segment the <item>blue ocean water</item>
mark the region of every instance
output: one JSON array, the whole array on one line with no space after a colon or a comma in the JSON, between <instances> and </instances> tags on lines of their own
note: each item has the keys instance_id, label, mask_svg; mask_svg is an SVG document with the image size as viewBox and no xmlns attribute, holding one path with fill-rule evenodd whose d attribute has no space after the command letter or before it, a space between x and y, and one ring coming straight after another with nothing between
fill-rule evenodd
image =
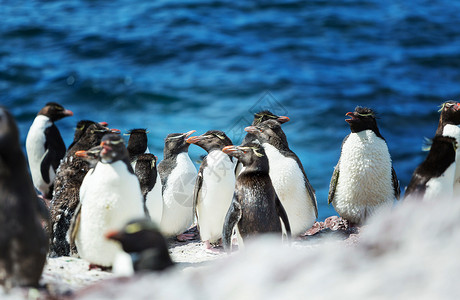
<instances>
[{"instance_id":1,"label":"blue ocean water","mask_svg":"<svg viewBox=\"0 0 460 300\"><path fill-rule=\"evenodd\" d=\"M327 203L327 192L332 171L339 157L342 139L350 132L344 114L359 105L372 107L380 113L379 126L388 143L396 171L403 187L408 184L413 171L426 155L421 150L423 139L434 135L438 119L437 106L445 100L460 100L460 2L447 0L381 1L377 0L255 1L130 1L126 0L0 1L0 104L9 108L18 119L23 141L37 111L48 101L57 101L75 113L74 117L64 119L57 124L68 146L71 142L76 122L81 119L104 121L123 131L133 128L149 128L149 149L161 158L164 137L170 132L185 132L193 129L200 133L210 129L223 129L237 143L241 138L243 128L250 123L254 110L268 108L290 117L291 121L283 125L291 148L300 158L317 193L320 219L336 213ZM204 152L196 146L190 146L191 157L196 161Z\"/></svg>"}]
</instances>

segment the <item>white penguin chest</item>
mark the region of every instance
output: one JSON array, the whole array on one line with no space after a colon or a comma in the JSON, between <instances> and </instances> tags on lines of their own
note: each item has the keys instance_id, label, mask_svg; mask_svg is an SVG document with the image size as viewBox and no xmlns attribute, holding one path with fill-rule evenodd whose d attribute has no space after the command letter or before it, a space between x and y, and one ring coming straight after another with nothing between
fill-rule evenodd
<instances>
[{"instance_id":1,"label":"white penguin chest","mask_svg":"<svg viewBox=\"0 0 460 300\"><path fill-rule=\"evenodd\" d=\"M43 115L38 115L35 119L29 130L26 140L26 149L32 177L35 186L39 189L41 189L40 186L45 184L42 179L40 167L41 166L41 162L45 153L45 145L46 141L45 130L49 127L53 125L49 118ZM50 168L50 176L52 181L54 178L54 171Z\"/></svg>"},{"instance_id":2,"label":"white penguin chest","mask_svg":"<svg viewBox=\"0 0 460 300\"><path fill-rule=\"evenodd\" d=\"M372 203L377 204L382 202L394 198L394 194L392 182L392 164L390 155L385 141L377 136L371 129L357 133L351 133L343 146L339 166L340 172L337 186L336 197L344 198L348 201L360 204Z\"/></svg>"},{"instance_id":3,"label":"white penguin chest","mask_svg":"<svg viewBox=\"0 0 460 300\"><path fill-rule=\"evenodd\" d=\"M457 147L455 161L457 165L460 160L460 125L454 125L448 124L444 126L444 127L442 135L445 136L451 137L456 139L457 143ZM455 167L454 182L454 188L453 193L455 198L460 198L460 165L459 165ZM439 180L433 180L436 181L443 181L447 180L443 178ZM450 173L446 170L447 175ZM438 184L434 184L435 187Z\"/></svg>"}]
</instances>

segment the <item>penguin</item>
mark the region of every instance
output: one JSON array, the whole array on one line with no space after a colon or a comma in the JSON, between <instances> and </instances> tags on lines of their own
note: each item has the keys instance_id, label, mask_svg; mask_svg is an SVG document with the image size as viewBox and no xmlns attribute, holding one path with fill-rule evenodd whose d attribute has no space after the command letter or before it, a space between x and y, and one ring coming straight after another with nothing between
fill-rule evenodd
<instances>
[{"instance_id":1,"label":"penguin","mask_svg":"<svg viewBox=\"0 0 460 300\"><path fill-rule=\"evenodd\" d=\"M357 106L354 111L346 114L350 119L344 120L350 125L351 133L346 136L342 144L341 154L332 176L327 202L332 204L339 215L354 225L362 225L368 217L375 213L379 209L390 208L395 200L400 198L400 188L396 173L393 167L389 151L385 140L378 129L375 112L371 109Z\"/></svg>"},{"instance_id":2,"label":"penguin","mask_svg":"<svg viewBox=\"0 0 460 300\"><path fill-rule=\"evenodd\" d=\"M122 250L119 244L106 239L104 235L111 230L119 230L132 219L144 218L143 198L139 182L130 164L127 151L121 136L117 134L106 134L101 141L102 149L100 153L100 159L92 172L88 172L81 185L80 192L80 208L77 215L73 220L78 220L78 226L73 226L70 236L75 238L75 243L79 256L94 265L105 267L111 267L116 256Z\"/></svg>"},{"instance_id":3,"label":"penguin","mask_svg":"<svg viewBox=\"0 0 460 300\"><path fill-rule=\"evenodd\" d=\"M222 230L226 214L231 203L235 186L235 174L234 172L235 164L231 156L221 151L226 146L232 145L232 141L227 136L224 132L217 130L211 130L199 136L193 136L188 138L185 142L197 145L208 152L207 156L203 160L199 170L195 185L194 196L193 200L201 239L205 244L206 249L212 249L212 244L216 244L222 237Z\"/></svg>"},{"instance_id":4,"label":"penguin","mask_svg":"<svg viewBox=\"0 0 460 300\"><path fill-rule=\"evenodd\" d=\"M236 158L241 161L245 168L243 172L238 176L232 201L226 215L222 232L224 249L228 252L231 252L231 243L233 231L235 227L237 235L239 248L244 246L244 240L255 235L263 233L278 233L282 237L282 228L280 220L282 221L288 237L291 238L291 231L290 222L287 214L276 192L269 175L269 161L263 147L259 144L254 143L250 143L243 146L227 146L223 148L223 152Z\"/></svg>"},{"instance_id":5,"label":"penguin","mask_svg":"<svg viewBox=\"0 0 460 300\"><path fill-rule=\"evenodd\" d=\"M86 151L82 150L75 152L75 156L80 158L84 160L88 165L89 170L94 169L95 166L99 160L100 156L100 152L102 151L102 146L99 145L92 148Z\"/></svg>"},{"instance_id":6,"label":"penguin","mask_svg":"<svg viewBox=\"0 0 460 300\"><path fill-rule=\"evenodd\" d=\"M128 133L129 136L127 148L129 154L129 158L133 168L135 170L135 166L138 156L145 153L150 153L148 148L147 131L146 129L137 128L135 129L131 129Z\"/></svg>"},{"instance_id":7,"label":"penguin","mask_svg":"<svg viewBox=\"0 0 460 300\"><path fill-rule=\"evenodd\" d=\"M446 101L441 105L440 114L440 118L437 129L436 134L438 136L450 136L456 139L455 133L459 124L460 126L460 103L453 101ZM455 198L460 198L460 164L455 169L453 194ZM460 149L457 149L456 154L456 166L460 159Z\"/></svg>"},{"instance_id":8,"label":"penguin","mask_svg":"<svg viewBox=\"0 0 460 300\"><path fill-rule=\"evenodd\" d=\"M53 183L57 169L61 160L64 156L66 151L66 147L59 131L55 124L55 122L65 117L73 115L73 112L54 102L49 102L39 111L30 128L26 140L26 150L33 182L35 187L45 199L52 199Z\"/></svg>"},{"instance_id":9,"label":"penguin","mask_svg":"<svg viewBox=\"0 0 460 300\"><path fill-rule=\"evenodd\" d=\"M142 154L137 157L137 162L135 166L135 173L139 180L142 193L144 198L145 208L152 221L158 225L160 224L163 210L162 188L157 169L157 157L150 153Z\"/></svg>"},{"instance_id":10,"label":"penguin","mask_svg":"<svg viewBox=\"0 0 460 300\"><path fill-rule=\"evenodd\" d=\"M77 123L74 134L74 138L72 142L67 149L68 152L80 139L84 134L90 125L94 124L96 122L89 120L81 120ZM100 125L107 128L108 124L107 122L99 122L99 126Z\"/></svg>"},{"instance_id":11,"label":"penguin","mask_svg":"<svg viewBox=\"0 0 460 300\"><path fill-rule=\"evenodd\" d=\"M451 137L439 135L434 137L432 143L430 151L426 158L416 169L413 174L410 182L405 192L404 200L433 201L441 199L452 199L453 195L454 180L456 164L456 151L458 144L458 139ZM460 129L457 131L460 133Z\"/></svg>"},{"instance_id":12,"label":"penguin","mask_svg":"<svg viewBox=\"0 0 460 300\"><path fill-rule=\"evenodd\" d=\"M86 129L72 147L67 152L58 169L54 183L54 192L50 207L51 217L51 233L50 256L53 257L71 255L71 250L66 235L69 228L72 217L79 202L79 193L81 184L90 167L87 161L75 155L76 152L82 150L88 150L100 144L102 137L112 130L96 122L92 122ZM74 255L76 249L72 249ZM77 125L76 132L79 128Z\"/></svg>"},{"instance_id":13,"label":"penguin","mask_svg":"<svg viewBox=\"0 0 460 300\"><path fill-rule=\"evenodd\" d=\"M148 219L145 218L131 221L120 230L107 232L105 235L108 239L119 242L124 252L128 253L130 257L131 268L136 272L162 271L173 266L174 264L169 254L168 247L166 240L160 232L158 226ZM115 274L117 269L123 269L125 267L114 264L113 269Z\"/></svg>"},{"instance_id":14,"label":"penguin","mask_svg":"<svg viewBox=\"0 0 460 300\"><path fill-rule=\"evenodd\" d=\"M259 124L268 120L276 120L281 124L283 124L291 120L290 119L290 118L286 116L278 116L274 114L268 110L264 110L254 114L252 125L253 126L259 125ZM245 144L256 141L257 139L256 135L248 132L247 133L241 144ZM237 160L237 165L235 171L236 176L237 176L241 173L243 169L242 164L238 161Z\"/></svg>"},{"instance_id":15,"label":"penguin","mask_svg":"<svg viewBox=\"0 0 460 300\"><path fill-rule=\"evenodd\" d=\"M7 290L14 286L29 286L38 287L45 262L48 249L48 237L41 225L39 214L40 206L31 176L28 171L26 160L20 145L18 128L13 117L7 109L0 106L0 228L0 282Z\"/></svg>"},{"instance_id":16,"label":"penguin","mask_svg":"<svg viewBox=\"0 0 460 300\"><path fill-rule=\"evenodd\" d=\"M185 141L195 131L193 130L186 133L176 133L170 134L165 138L164 159L158 164L158 170L160 177L162 186L163 208L163 212L160 225L160 231L167 237L171 237L176 236L178 240L183 241L194 237L193 235L184 233L192 224L194 219L193 202L194 185L197 175L197 171L188 154L188 149L190 144Z\"/></svg>"},{"instance_id":17,"label":"penguin","mask_svg":"<svg viewBox=\"0 0 460 300\"><path fill-rule=\"evenodd\" d=\"M313 225L318 215L317 205L315 192L308 179L300 160L294 152L289 148L286 136L281 127L279 122L275 120L268 120L258 125L245 128L246 131L255 134L264 149L268 159L270 167L269 174L276 192L288 215L293 236L297 236L305 232Z\"/></svg>"}]
</instances>

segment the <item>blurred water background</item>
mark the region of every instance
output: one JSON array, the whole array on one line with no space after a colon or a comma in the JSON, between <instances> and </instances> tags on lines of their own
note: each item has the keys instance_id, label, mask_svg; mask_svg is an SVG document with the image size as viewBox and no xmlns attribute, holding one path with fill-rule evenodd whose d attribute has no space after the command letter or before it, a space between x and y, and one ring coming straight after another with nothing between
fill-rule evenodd
<instances>
[{"instance_id":1,"label":"blurred water background","mask_svg":"<svg viewBox=\"0 0 460 300\"><path fill-rule=\"evenodd\" d=\"M130 1L126 0L0 1L0 104L9 108L19 122L22 143L38 110L48 101L57 101L76 114L57 123L67 145L71 142L76 122L81 119L107 121L110 126L125 131L132 128L149 128L149 149L161 158L164 138L168 133L195 130L200 134L210 129L225 130L236 144L241 140L243 128L251 122L253 112L264 107L290 117L291 121L283 125L291 148L300 158L317 193L320 220L335 213L333 207L327 205L327 192L332 171L339 157L342 139L350 132L344 116L357 105L372 107L379 112L379 127L389 146L395 169L403 187L407 185L413 171L426 154L421 151L424 137L433 137L438 119L438 105L449 99L460 101L460 2L448 0L381 1L377 0L287 1ZM197 161L204 151L192 145L190 151L193 160Z\"/></svg>"}]
</instances>

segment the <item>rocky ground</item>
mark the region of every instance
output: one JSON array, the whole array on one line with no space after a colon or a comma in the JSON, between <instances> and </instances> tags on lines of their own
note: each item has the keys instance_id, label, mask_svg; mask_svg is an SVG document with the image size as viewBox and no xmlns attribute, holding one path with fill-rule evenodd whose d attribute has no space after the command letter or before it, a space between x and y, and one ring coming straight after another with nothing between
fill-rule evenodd
<instances>
[{"instance_id":1,"label":"rocky ground","mask_svg":"<svg viewBox=\"0 0 460 300\"><path fill-rule=\"evenodd\" d=\"M130 280L126 278L120 278L109 271L103 271L99 269L89 270L89 263L76 257L62 257L58 258L49 258L44 270L41 282L43 287L39 289L14 289L7 293L0 291L1 298L10 299L74 299L98 289L104 289L101 283L106 282L124 282ZM200 240L195 226L189 231L196 233L196 238L186 242L180 242L176 240L169 240L170 252L172 258L177 264L174 269L179 272L186 273L197 269L210 267L217 260L225 260L229 257L237 255L237 250L230 256L221 249L214 251L205 250L204 244ZM333 240L346 246L354 246L358 240L358 228L350 229L342 219L335 217L331 217L322 222L316 222L314 226L302 236L293 241L290 246L296 248L315 248L326 240Z\"/></svg>"}]
</instances>

